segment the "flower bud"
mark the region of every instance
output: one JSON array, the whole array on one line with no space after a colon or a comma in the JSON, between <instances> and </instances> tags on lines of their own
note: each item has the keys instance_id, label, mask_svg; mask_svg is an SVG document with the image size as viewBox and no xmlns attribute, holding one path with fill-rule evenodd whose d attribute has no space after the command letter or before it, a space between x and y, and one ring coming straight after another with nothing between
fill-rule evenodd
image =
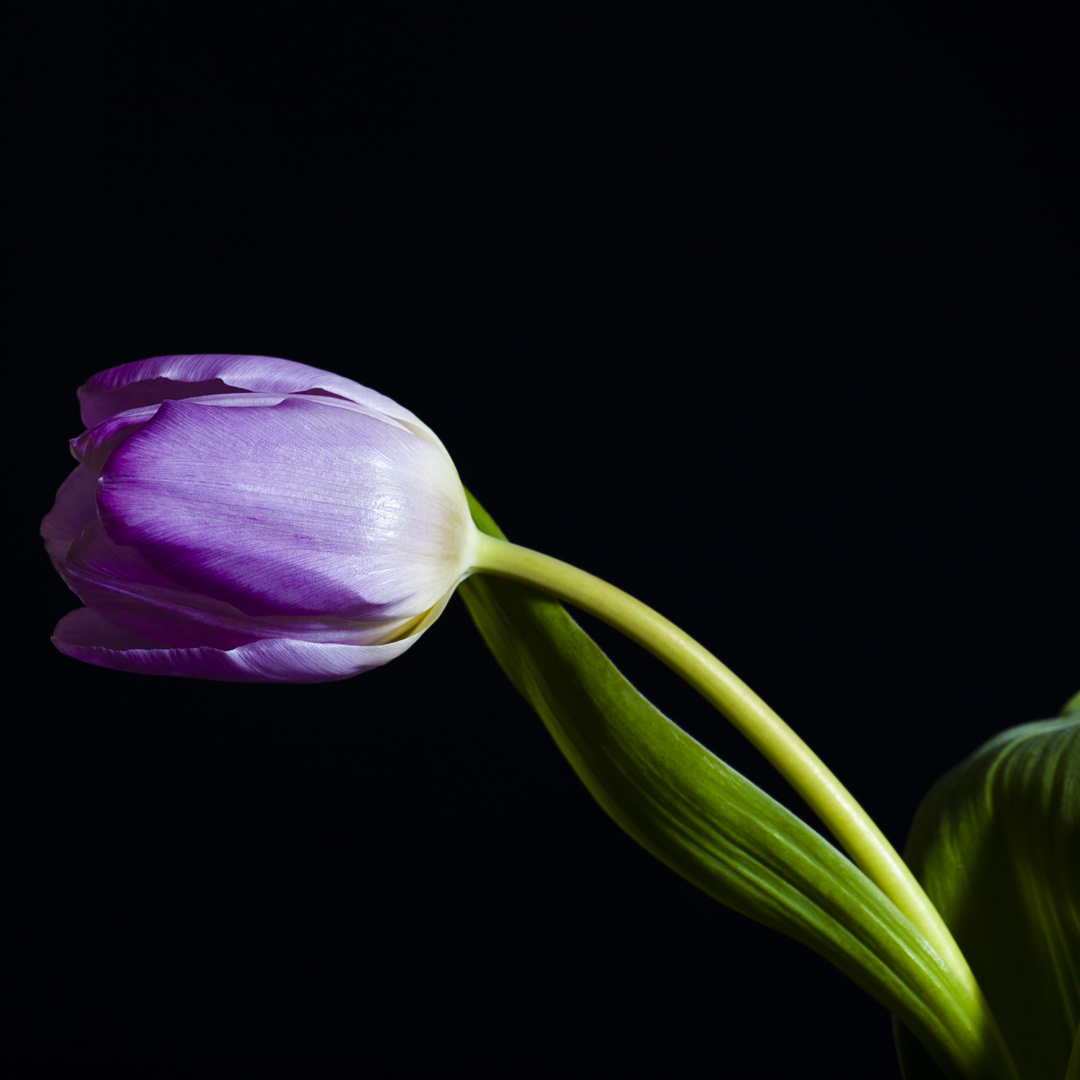
<instances>
[{"instance_id":1,"label":"flower bud","mask_svg":"<svg viewBox=\"0 0 1080 1080\"><path fill-rule=\"evenodd\" d=\"M289 361L257 356L198 355L161 357L112 368L93 377L78 393L87 430L70 444L79 465L63 485L41 531L56 569L86 606L60 620L52 640L62 652L92 663L125 670L235 681L320 681L345 678L386 662L406 650L435 619L471 566L477 535L456 469L435 433L395 402L340 376Z\"/></svg>"}]
</instances>

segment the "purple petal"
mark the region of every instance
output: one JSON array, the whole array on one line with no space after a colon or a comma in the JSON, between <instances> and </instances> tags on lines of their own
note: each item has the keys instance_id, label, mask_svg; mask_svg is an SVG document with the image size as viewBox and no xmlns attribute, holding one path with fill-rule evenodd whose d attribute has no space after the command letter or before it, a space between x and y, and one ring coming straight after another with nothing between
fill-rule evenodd
<instances>
[{"instance_id":1,"label":"purple petal","mask_svg":"<svg viewBox=\"0 0 1080 1080\"><path fill-rule=\"evenodd\" d=\"M128 410L109 417L71 441L72 455L99 475L112 451L131 435L139 430L156 415L161 402ZM189 404L221 408L234 407L238 408L271 407L279 404L289 395L256 393L252 392L208 395L185 399ZM388 425L401 426L402 430L411 430L372 408L334 397L299 395L304 401L317 400L325 405L344 409L376 419Z\"/></svg>"},{"instance_id":2,"label":"purple petal","mask_svg":"<svg viewBox=\"0 0 1080 1080\"><path fill-rule=\"evenodd\" d=\"M225 650L263 638L289 638L313 642L358 645L380 644L403 635L415 624L415 615L352 621L321 613L304 616L249 616L219 598L199 595L174 584L146 563L135 549L114 545L96 519L70 544L66 558L56 567L70 588L87 604L109 621L158 646L186 648L202 644Z\"/></svg>"},{"instance_id":3,"label":"purple petal","mask_svg":"<svg viewBox=\"0 0 1080 1080\"><path fill-rule=\"evenodd\" d=\"M67 584L85 603L111 623L157 647L187 648L204 645L225 651L264 638L286 638L326 644L371 645L384 643L418 630L416 615L350 621L319 612L309 616L249 616L217 597L203 596L176 585L149 565L134 548L115 545L95 517L66 548L66 557L55 565ZM441 610L446 598L430 610L421 625L427 625Z\"/></svg>"},{"instance_id":4,"label":"purple petal","mask_svg":"<svg viewBox=\"0 0 1080 1080\"><path fill-rule=\"evenodd\" d=\"M156 413L160 405L154 404L128 410L108 418L69 442L72 455L96 475L100 475L109 456L115 448L127 438L142 428ZM242 398L247 395L235 395Z\"/></svg>"},{"instance_id":5,"label":"purple petal","mask_svg":"<svg viewBox=\"0 0 1080 1080\"><path fill-rule=\"evenodd\" d=\"M351 380L323 370L279 358L245 355L208 354L157 357L112 368L93 376L79 391L83 420L88 428L117 413L169 399L180 399L232 391L246 391L279 394L292 394L322 391L371 408L397 420L436 445L441 445L435 434L413 414L392 400Z\"/></svg>"},{"instance_id":6,"label":"purple petal","mask_svg":"<svg viewBox=\"0 0 1080 1080\"><path fill-rule=\"evenodd\" d=\"M446 453L393 424L320 398L290 397L271 407L241 410L206 407L193 402L166 400L153 418L111 453L98 486L98 512L112 544L135 549L153 571L177 588L217 599L249 616L310 616L320 613L334 619L409 618L427 611L468 569L471 529L461 484Z\"/></svg>"},{"instance_id":7,"label":"purple petal","mask_svg":"<svg viewBox=\"0 0 1080 1080\"><path fill-rule=\"evenodd\" d=\"M45 541L48 554L58 566L66 558L71 544L97 519L96 500L97 477L90 469L80 466L71 473L61 486L52 509L42 522L41 533Z\"/></svg>"},{"instance_id":8,"label":"purple petal","mask_svg":"<svg viewBox=\"0 0 1080 1080\"><path fill-rule=\"evenodd\" d=\"M96 519L71 544L65 561L56 563L59 573L81 600L112 623L157 646L182 647L205 645L226 650L264 637L253 620L221 600L200 596L177 586L147 564L135 549L121 547L112 542Z\"/></svg>"},{"instance_id":9,"label":"purple petal","mask_svg":"<svg viewBox=\"0 0 1080 1080\"><path fill-rule=\"evenodd\" d=\"M233 682L322 682L348 678L381 665L403 653L420 637L420 633L391 643L370 646L316 643L279 638L258 641L227 650L206 647L162 648L116 627L85 607L70 613L57 626L52 641L61 652L80 660L105 667L133 672L182 676Z\"/></svg>"}]
</instances>

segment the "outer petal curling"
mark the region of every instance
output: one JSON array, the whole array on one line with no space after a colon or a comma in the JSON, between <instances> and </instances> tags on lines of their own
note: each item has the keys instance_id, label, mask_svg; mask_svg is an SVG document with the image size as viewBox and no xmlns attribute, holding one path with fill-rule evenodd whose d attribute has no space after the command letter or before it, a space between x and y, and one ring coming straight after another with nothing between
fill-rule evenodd
<instances>
[{"instance_id":1,"label":"outer petal curling","mask_svg":"<svg viewBox=\"0 0 1080 1080\"><path fill-rule=\"evenodd\" d=\"M301 394L321 391L363 405L405 424L410 430L437 445L442 445L437 436L411 412L390 399L354 381L324 370L278 358L250 355L210 354L189 354L151 358L115 367L94 376L78 391L83 421L89 428L120 411L163 401L233 391L286 394Z\"/></svg>"},{"instance_id":2,"label":"outer petal curling","mask_svg":"<svg viewBox=\"0 0 1080 1080\"><path fill-rule=\"evenodd\" d=\"M387 663L408 649L421 634L379 645L328 644L286 638L264 639L227 650L203 646L184 648L166 648L125 632L86 607L69 613L57 626L52 639L57 648L68 656L99 666L136 673L181 676L228 682L284 682L311 683L346 679Z\"/></svg>"}]
</instances>

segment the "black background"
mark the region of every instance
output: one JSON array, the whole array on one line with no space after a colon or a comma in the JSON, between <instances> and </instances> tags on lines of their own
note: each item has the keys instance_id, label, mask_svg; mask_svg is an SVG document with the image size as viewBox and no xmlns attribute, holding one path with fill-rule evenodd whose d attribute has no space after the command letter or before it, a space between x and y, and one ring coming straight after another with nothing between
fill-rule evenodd
<instances>
[{"instance_id":1,"label":"black background","mask_svg":"<svg viewBox=\"0 0 1080 1080\"><path fill-rule=\"evenodd\" d=\"M814 745L899 846L919 799L942 772L1001 727L1053 714L1079 686L1075 627L1078 83L1076 23L1047 5L954 2L937 5L783 4L701 18L660 11L553 18L542 5L405 14L395 25L303 7L265 7L250 25L199 24L184 8L90 10L19 40L13 59L19 87L12 263L18 273L7 367L20 436L7 461L20 549L6 755L15 1050L24 1071L132 1067L147 1075L252 1072L516 1075L521 1069L691 1075L757 1068L782 1076L818 1063L840 1076L896 1075L888 1015L815 955L709 901L637 848L594 806L533 714L501 676L457 600L416 648L381 671L323 687L236 686L122 675L54 654L48 633L75 601L49 567L35 530L71 464L64 441L80 431L73 390L97 369L176 351L264 353L338 371L401 401L441 434L467 483L512 538L596 572L650 602L711 647ZM728 727L655 663L600 628L595 633L658 705L772 793L801 808Z\"/></svg>"}]
</instances>

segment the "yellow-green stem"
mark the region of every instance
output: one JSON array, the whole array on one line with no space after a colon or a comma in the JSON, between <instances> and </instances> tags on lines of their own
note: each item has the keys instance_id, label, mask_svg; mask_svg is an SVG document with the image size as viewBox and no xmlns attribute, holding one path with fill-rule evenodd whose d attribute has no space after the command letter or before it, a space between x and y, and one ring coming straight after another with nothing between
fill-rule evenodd
<instances>
[{"instance_id":1,"label":"yellow-green stem","mask_svg":"<svg viewBox=\"0 0 1080 1080\"><path fill-rule=\"evenodd\" d=\"M678 627L630 595L592 575L553 558L509 542L481 534L474 570L524 582L571 604L611 625L659 658L706 698L764 754L825 824L852 859L921 932L967 996L966 1012L986 1028L986 1044L994 1045L1008 1067L1011 1063L994 1019L973 974L945 923L903 860L862 807L802 739L777 714L718 659Z\"/></svg>"}]
</instances>

